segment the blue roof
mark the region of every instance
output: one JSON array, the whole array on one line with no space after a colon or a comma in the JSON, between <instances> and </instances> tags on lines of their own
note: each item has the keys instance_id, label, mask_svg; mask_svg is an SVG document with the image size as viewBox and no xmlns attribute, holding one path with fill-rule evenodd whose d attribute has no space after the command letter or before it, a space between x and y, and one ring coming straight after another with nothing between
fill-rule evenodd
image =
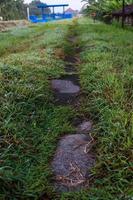
<instances>
[{"instance_id":1,"label":"blue roof","mask_svg":"<svg viewBox=\"0 0 133 200\"><path fill-rule=\"evenodd\" d=\"M52 5L48 5L44 3L41 3L37 5L38 8L42 8L55 7L62 7L69 6L69 4L58 4Z\"/></svg>"}]
</instances>

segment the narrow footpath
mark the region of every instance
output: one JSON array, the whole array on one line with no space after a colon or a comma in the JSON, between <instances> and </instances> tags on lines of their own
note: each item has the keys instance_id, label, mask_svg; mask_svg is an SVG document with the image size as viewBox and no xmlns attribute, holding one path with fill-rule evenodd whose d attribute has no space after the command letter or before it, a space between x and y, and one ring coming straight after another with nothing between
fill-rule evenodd
<instances>
[{"instance_id":1,"label":"narrow footpath","mask_svg":"<svg viewBox=\"0 0 133 200\"><path fill-rule=\"evenodd\" d=\"M57 149L52 162L52 167L55 178L54 185L57 192L62 192L77 191L81 189L89 187L89 180L91 176L91 170L95 163L95 155L92 149L93 143L94 145L94 140L90 132L92 128L92 122L88 119L82 117L78 119L73 119L72 123L75 128L76 132L68 135L64 135L60 140L57 146ZM51 81L51 83L54 95L54 101L57 106L67 106L69 105L78 110L80 106L80 99L82 94L78 72L79 60L79 56L81 49L78 45L78 37L77 33L76 28L79 24L72 22L74 24L70 25L66 39L66 44L64 48L65 56L64 62L66 63L65 68L65 75L61 76L59 79L55 79Z\"/></svg>"}]
</instances>

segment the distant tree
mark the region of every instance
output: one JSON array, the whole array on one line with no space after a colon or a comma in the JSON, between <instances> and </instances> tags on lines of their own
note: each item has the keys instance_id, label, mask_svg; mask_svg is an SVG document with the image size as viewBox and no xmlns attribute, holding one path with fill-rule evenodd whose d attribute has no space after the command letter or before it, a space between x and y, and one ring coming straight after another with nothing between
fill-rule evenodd
<instances>
[{"instance_id":1,"label":"distant tree","mask_svg":"<svg viewBox=\"0 0 133 200\"><path fill-rule=\"evenodd\" d=\"M40 0L33 0L30 4L26 5L25 3L24 5L24 0L0 0L0 16L2 16L4 20L12 20L25 19L27 15L26 11L26 7L29 6L30 10L31 10L31 14L39 16L41 15L41 10L37 8L37 4L42 3ZM48 8L44 9L44 11L47 15L48 14L52 11Z\"/></svg>"},{"instance_id":2,"label":"distant tree","mask_svg":"<svg viewBox=\"0 0 133 200\"><path fill-rule=\"evenodd\" d=\"M0 0L0 17L1 15L4 19L5 20L13 20L22 19L26 18L26 7L23 0Z\"/></svg>"},{"instance_id":3,"label":"distant tree","mask_svg":"<svg viewBox=\"0 0 133 200\"><path fill-rule=\"evenodd\" d=\"M41 3L44 3L39 0L32 0L32 1L29 5L30 10L30 14L38 16L42 15L41 14L41 9L39 9L38 10L37 5ZM50 8L46 8L45 10L44 8L44 13L46 14L50 14L51 12Z\"/></svg>"},{"instance_id":4,"label":"distant tree","mask_svg":"<svg viewBox=\"0 0 133 200\"><path fill-rule=\"evenodd\" d=\"M122 6L123 0L83 0L83 3L84 1L86 5L89 5L85 8L84 13L86 14L90 14L90 15L95 12L97 16L98 19L102 19L106 21L110 21L111 17L111 15L112 11L122 8ZM133 0L125 0L125 4L128 4L133 3Z\"/></svg>"}]
</instances>

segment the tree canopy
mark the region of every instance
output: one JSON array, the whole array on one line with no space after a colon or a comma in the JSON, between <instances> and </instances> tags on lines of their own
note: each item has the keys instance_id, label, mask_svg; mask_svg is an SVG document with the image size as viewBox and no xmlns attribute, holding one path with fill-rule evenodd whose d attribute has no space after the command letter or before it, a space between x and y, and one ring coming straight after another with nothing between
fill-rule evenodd
<instances>
[{"instance_id":1,"label":"tree canopy","mask_svg":"<svg viewBox=\"0 0 133 200\"><path fill-rule=\"evenodd\" d=\"M26 18L26 5L25 5L23 0L0 0L0 17L1 15L4 19L5 20L9 20L22 19Z\"/></svg>"},{"instance_id":2,"label":"tree canopy","mask_svg":"<svg viewBox=\"0 0 133 200\"><path fill-rule=\"evenodd\" d=\"M26 10L27 6L29 7L32 15L37 15L38 17L41 13L39 9L37 8L37 4L42 2L39 0L33 0L31 3L27 4L24 3L24 0L0 0L0 16L2 16L4 20L11 20L26 19L27 15ZM45 14L46 12L47 14L51 12L49 8L46 8L45 10Z\"/></svg>"},{"instance_id":3,"label":"tree canopy","mask_svg":"<svg viewBox=\"0 0 133 200\"><path fill-rule=\"evenodd\" d=\"M33 15L39 16L40 14L41 16L41 10L37 8L37 4L42 3L40 0L35 0L33 1L28 5L30 9L30 13ZM44 11L45 14L49 14L51 12L50 8L45 8Z\"/></svg>"},{"instance_id":4,"label":"tree canopy","mask_svg":"<svg viewBox=\"0 0 133 200\"><path fill-rule=\"evenodd\" d=\"M85 11L86 14L90 14L95 12L100 17L107 16L107 15L109 16L112 12L112 11L122 8L122 4L123 0L83 0L87 6L85 10ZM125 4L129 4L133 3L133 0L125 0Z\"/></svg>"}]
</instances>

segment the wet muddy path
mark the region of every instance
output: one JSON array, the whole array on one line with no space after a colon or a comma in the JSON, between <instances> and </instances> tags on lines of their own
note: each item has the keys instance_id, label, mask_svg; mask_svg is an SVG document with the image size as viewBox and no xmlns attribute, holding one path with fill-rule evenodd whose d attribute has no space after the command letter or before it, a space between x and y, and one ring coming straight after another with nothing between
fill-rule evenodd
<instances>
[{"instance_id":1,"label":"wet muddy path","mask_svg":"<svg viewBox=\"0 0 133 200\"><path fill-rule=\"evenodd\" d=\"M92 147L94 143L93 137L91 136L92 122L88 119L82 117L78 119L73 119L73 125L75 128L75 133L66 135L60 139L59 144L58 142L57 147L52 163L52 168L54 176L54 184L56 191L61 192L77 191L81 189L89 187L89 180L91 176L91 170L95 163L95 155L92 150ZM62 75L59 79L55 79L51 81L51 86L53 91L54 97L54 102L56 106L66 106L70 105L77 110L80 106L80 99L82 95L82 90L80 84L78 66L79 68L79 57L81 49L78 45L78 37L76 32L76 28L77 24L69 27L69 32L66 39L65 56L64 60L66 64L65 65L65 75Z\"/></svg>"}]
</instances>

